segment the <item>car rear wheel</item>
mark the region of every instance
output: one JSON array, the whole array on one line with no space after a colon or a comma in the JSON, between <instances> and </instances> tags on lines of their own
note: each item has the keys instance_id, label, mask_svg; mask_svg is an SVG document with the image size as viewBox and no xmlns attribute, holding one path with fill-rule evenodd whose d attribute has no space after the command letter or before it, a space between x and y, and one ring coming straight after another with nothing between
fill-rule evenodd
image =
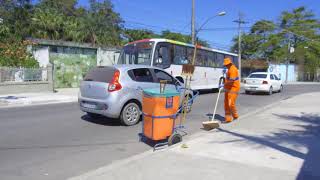
<instances>
[{"instance_id":1,"label":"car rear wheel","mask_svg":"<svg viewBox=\"0 0 320 180\"><path fill-rule=\"evenodd\" d=\"M134 102L129 102L131 103L126 104L123 109L121 113L121 115L120 119L122 124L128 126L134 125L139 122L141 116L140 112L140 108L139 105Z\"/></svg>"},{"instance_id":2,"label":"car rear wheel","mask_svg":"<svg viewBox=\"0 0 320 180\"><path fill-rule=\"evenodd\" d=\"M283 85L281 85L279 91L279 93L283 91Z\"/></svg>"},{"instance_id":3,"label":"car rear wheel","mask_svg":"<svg viewBox=\"0 0 320 180\"><path fill-rule=\"evenodd\" d=\"M250 94L251 92L246 90L245 93L246 94Z\"/></svg>"},{"instance_id":4,"label":"car rear wheel","mask_svg":"<svg viewBox=\"0 0 320 180\"><path fill-rule=\"evenodd\" d=\"M272 85L269 89L268 95L272 95L273 93L273 89Z\"/></svg>"}]
</instances>

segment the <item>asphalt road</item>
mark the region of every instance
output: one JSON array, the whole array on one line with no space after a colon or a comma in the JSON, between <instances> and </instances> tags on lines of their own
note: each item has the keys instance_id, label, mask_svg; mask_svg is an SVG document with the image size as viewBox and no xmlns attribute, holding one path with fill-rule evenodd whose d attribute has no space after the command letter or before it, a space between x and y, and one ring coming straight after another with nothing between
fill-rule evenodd
<instances>
[{"instance_id":1,"label":"asphalt road","mask_svg":"<svg viewBox=\"0 0 320 180\"><path fill-rule=\"evenodd\" d=\"M121 126L117 121L104 118L93 120L80 111L76 103L47 105L17 108L0 109L0 180L13 179L64 179L81 174L108 164L113 162L142 152L151 149L151 147L138 141L138 134L141 130L141 123L135 126L129 127ZM287 85L283 93L278 93L271 96L261 94L255 95L250 95L240 94L238 101L239 112L241 122L241 116L256 109L299 94L316 91L320 91L320 85ZM217 93L203 92L196 100L192 112L188 115L188 119L186 123L187 130L191 134L201 130L201 122L208 119L207 114L212 112ZM223 115L223 95L218 110L218 114Z\"/></svg>"}]
</instances>

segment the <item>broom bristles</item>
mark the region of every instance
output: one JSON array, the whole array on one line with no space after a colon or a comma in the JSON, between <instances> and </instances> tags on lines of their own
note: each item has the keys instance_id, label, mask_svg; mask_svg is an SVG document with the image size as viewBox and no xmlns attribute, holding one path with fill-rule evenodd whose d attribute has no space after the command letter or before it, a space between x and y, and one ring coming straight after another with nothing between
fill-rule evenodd
<instances>
[{"instance_id":1,"label":"broom bristles","mask_svg":"<svg viewBox=\"0 0 320 180\"><path fill-rule=\"evenodd\" d=\"M211 130L219 127L219 121L204 121L206 122L202 122L203 128L206 130Z\"/></svg>"}]
</instances>

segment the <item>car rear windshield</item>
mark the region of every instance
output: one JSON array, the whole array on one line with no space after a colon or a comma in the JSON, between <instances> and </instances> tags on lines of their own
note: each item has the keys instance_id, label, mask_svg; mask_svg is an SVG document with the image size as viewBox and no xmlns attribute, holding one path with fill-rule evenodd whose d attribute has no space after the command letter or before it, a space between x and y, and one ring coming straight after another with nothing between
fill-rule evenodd
<instances>
[{"instance_id":1,"label":"car rear windshield","mask_svg":"<svg viewBox=\"0 0 320 180\"><path fill-rule=\"evenodd\" d=\"M258 78L265 79L267 76L267 74L252 74L247 78Z\"/></svg>"},{"instance_id":2,"label":"car rear windshield","mask_svg":"<svg viewBox=\"0 0 320 180\"><path fill-rule=\"evenodd\" d=\"M114 73L117 70L113 67L98 67L91 69L86 75L83 81L90 81L101 82L108 83L112 80Z\"/></svg>"}]
</instances>

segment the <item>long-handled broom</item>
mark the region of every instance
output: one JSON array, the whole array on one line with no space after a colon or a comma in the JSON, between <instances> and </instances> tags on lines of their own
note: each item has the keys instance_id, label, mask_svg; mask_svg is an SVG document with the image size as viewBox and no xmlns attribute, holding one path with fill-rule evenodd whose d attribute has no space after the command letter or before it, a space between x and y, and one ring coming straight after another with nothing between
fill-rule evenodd
<instances>
[{"instance_id":1,"label":"long-handled broom","mask_svg":"<svg viewBox=\"0 0 320 180\"><path fill-rule=\"evenodd\" d=\"M219 121L215 120L214 121L215 116L218 103L221 92L223 88L219 88L219 90L217 98L215 105L214 110L212 117L209 121L206 121L202 122L203 128L203 129L208 130L208 131L219 127Z\"/></svg>"}]
</instances>

